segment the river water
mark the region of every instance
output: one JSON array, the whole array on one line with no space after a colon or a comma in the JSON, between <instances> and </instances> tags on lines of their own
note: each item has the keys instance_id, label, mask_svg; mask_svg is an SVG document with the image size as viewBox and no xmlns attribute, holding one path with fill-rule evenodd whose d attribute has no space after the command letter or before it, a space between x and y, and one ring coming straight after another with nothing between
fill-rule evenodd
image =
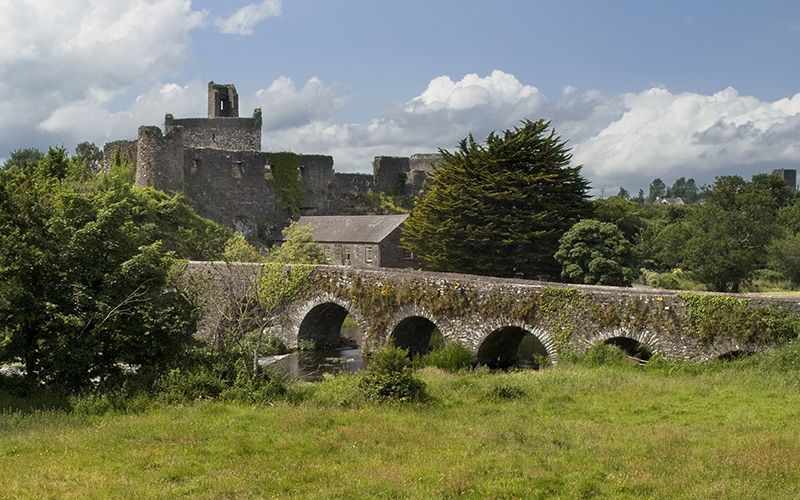
<instances>
[{"instance_id":1,"label":"river water","mask_svg":"<svg viewBox=\"0 0 800 500\"><path fill-rule=\"evenodd\" d=\"M348 347L334 350L316 351L296 351L288 354L264 357L260 361L263 366L270 366L274 368L280 373L294 379L310 381L322 380L324 374L334 374L346 372L355 372L360 370L366 365L366 361L363 357L361 349Z\"/></svg>"}]
</instances>

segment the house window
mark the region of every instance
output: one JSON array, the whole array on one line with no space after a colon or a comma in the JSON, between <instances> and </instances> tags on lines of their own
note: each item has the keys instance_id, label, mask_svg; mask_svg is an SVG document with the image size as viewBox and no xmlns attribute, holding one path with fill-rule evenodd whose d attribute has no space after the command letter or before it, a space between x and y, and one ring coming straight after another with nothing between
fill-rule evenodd
<instances>
[{"instance_id":1,"label":"house window","mask_svg":"<svg viewBox=\"0 0 800 500\"><path fill-rule=\"evenodd\" d=\"M332 259L332 251L330 247L326 245L324 246L323 247L323 252L325 256L327 263L330 263Z\"/></svg>"},{"instance_id":2,"label":"house window","mask_svg":"<svg viewBox=\"0 0 800 500\"><path fill-rule=\"evenodd\" d=\"M365 249L365 263L371 263L373 262L373 258L374 250L372 246L366 246Z\"/></svg>"},{"instance_id":3,"label":"house window","mask_svg":"<svg viewBox=\"0 0 800 500\"><path fill-rule=\"evenodd\" d=\"M403 256L404 260L414 260L415 257L414 256L413 252L408 250L404 250Z\"/></svg>"},{"instance_id":4,"label":"house window","mask_svg":"<svg viewBox=\"0 0 800 500\"><path fill-rule=\"evenodd\" d=\"M351 265L351 254L348 250L346 253L346 255L344 261L344 265L348 265L347 266Z\"/></svg>"}]
</instances>

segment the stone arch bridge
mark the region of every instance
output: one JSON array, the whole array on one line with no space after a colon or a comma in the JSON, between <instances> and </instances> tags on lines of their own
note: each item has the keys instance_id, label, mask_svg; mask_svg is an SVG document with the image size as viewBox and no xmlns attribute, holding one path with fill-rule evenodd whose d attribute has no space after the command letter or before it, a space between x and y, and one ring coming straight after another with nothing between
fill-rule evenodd
<instances>
[{"instance_id":1,"label":"stone arch bridge","mask_svg":"<svg viewBox=\"0 0 800 500\"><path fill-rule=\"evenodd\" d=\"M522 351L548 358L552 363L567 353L581 353L598 343L612 343L641 358L655 353L668 359L699 361L763 351L797 335L795 319L800 317L800 300L749 295L685 293L661 290L575 285L478 276L389 269L370 270L336 266L307 267L298 292L281 310L274 324L277 332L288 346L295 347L305 338L319 346L339 343L342 325L349 314L364 334L357 342L367 351L391 342L415 352L425 352L436 330L446 340L457 341L477 354L479 362L500 366L514 364ZM265 268L257 264L214 262L190 262L184 274L185 283L197 291L202 310L198 336L218 343L231 312L250 297Z\"/></svg>"}]
</instances>

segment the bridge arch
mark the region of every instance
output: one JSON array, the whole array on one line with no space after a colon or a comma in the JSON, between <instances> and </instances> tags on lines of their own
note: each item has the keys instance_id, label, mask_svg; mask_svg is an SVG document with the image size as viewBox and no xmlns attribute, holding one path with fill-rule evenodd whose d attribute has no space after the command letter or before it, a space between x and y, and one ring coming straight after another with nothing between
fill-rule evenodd
<instances>
[{"instance_id":1,"label":"bridge arch","mask_svg":"<svg viewBox=\"0 0 800 500\"><path fill-rule=\"evenodd\" d=\"M551 335L546 330L526 325L520 326L511 324L493 328L480 342L477 351L477 363L494 368L505 369L516 365L538 367L538 363L534 361L534 355L546 357L550 362L556 362L557 358L556 350Z\"/></svg>"},{"instance_id":2,"label":"bridge arch","mask_svg":"<svg viewBox=\"0 0 800 500\"><path fill-rule=\"evenodd\" d=\"M306 301L299 306L292 315L295 320L289 328L289 336L286 340L289 345L297 346L300 341L305 340L313 341L315 348L337 347L342 344L342 326L348 314L354 318L361 332L366 332L366 324L360 311L348 300L328 294L322 294ZM354 338L349 340L361 347L364 340L363 338Z\"/></svg>"},{"instance_id":3,"label":"bridge arch","mask_svg":"<svg viewBox=\"0 0 800 500\"><path fill-rule=\"evenodd\" d=\"M743 358L754 354L754 352L749 350L731 350L733 351L728 351L717 356L716 355L716 360L725 361L731 361Z\"/></svg>"},{"instance_id":4,"label":"bridge arch","mask_svg":"<svg viewBox=\"0 0 800 500\"><path fill-rule=\"evenodd\" d=\"M440 326L441 321L425 309L407 306L399 309L394 315L394 320L388 330L388 342L408 350L410 355L424 354L430 351L433 334L437 330L444 336Z\"/></svg>"},{"instance_id":5,"label":"bridge arch","mask_svg":"<svg viewBox=\"0 0 800 500\"><path fill-rule=\"evenodd\" d=\"M632 331L626 328L615 328L615 329L604 331L592 337L585 339L581 350L584 352L595 345L602 344L612 345L618 347L630 356L645 361L649 360L654 354L663 354L660 339L656 333L648 331Z\"/></svg>"},{"instance_id":6,"label":"bridge arch","mask_svg":"<svg viewBox=\"0 0 800 500\"><path fill-rule=\"evenodd\" d=\"M749 343L741 343L734 341L722 341L713 346L708 352L706 356L706 360L725 360L729 361L750 355L759 352L764 352L766 346L753 345Z\"/></svg>"}]
</instances>

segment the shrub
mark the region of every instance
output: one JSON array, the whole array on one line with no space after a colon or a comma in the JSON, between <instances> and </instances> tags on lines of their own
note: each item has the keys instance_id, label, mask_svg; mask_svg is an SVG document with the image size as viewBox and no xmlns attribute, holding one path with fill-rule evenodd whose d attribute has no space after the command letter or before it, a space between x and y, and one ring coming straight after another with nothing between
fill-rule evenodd
<instances>
[{"instance_id":1,"label":"shrub","mask_svg":"<svg viewBox=\"0 0 800 500\"><path fill-rule=\"evenodd\" d=\"M237 231L225 243L224 250L221 257L225 262L262 262L264 259L257 249L246 240L243 234Z\"/></svg>"},{"instance_id":2,"label":"shrub","mask_svg":"<svg viewBox=\"0 0 800 500\"><path fill-rule=\"evenodd\" d=\"M260 371L254 375L243 359L229 353L213 353L206 355L185 368L174 369L156 381L155 388L159 399L168 403L186 403L204 399L215 399L253 403L266 403L286 394L286 381L272 370Z\"/></svg>"},{"instance_id":3,"label":"shrub","mask_svg":"<svg viewBox=\"0 0 800 500\"><path fill-rule=\"evenodd\" d=\"M605 344L597 344L588 349L583 355L578 358L579 364L592 367L603 366L631 366L632 362L623 350L613 345Z\"/></svg>"},{"instance_id":4,"label":"shrub","mask_svg":"<svg viewBox=\"0 0 800 500\"><path fill-rule=\"evenodd\" d=\"M312 351L316 350L316 344L315 340L311 339L299 339L298 342L298 351Z\"/></svg>"},{"instance_id":5,"label":"shrub","mask_svg":"<svg viewBox=\"0 0 800 500\"><path fill-rule=\"evenodd\" d=\"M674 290L704 290L705 288L702 284L693 280L690 274L677 267L670 272L660 272L642 269L642 280L646 285L658 288Z\"/></svg>"},{"instance_id":6,"label":"shrub","mask_svg":"<svg viewBox=\"0 0 800 500\"><path fill-rule=\"evenodd\" d=\"M474 363L474 357L471 351L457 342L447 342L441 347L433 350L425 355L415 358L414 364L421 367L428 366L433 366L451 372L455 372L464 369L470 368Z\"/></svg>"},{"instance_id":7,"label":"shrub","mask_svg":"<svg viewBox=\"0 0 800 500\"><path fill-rule=\"evenodd\" d=\"M753 272L748 282L743 287L743 291L750 292L764 292L792 290L792 282L787 276L780 272L769 269L760 269Z\"/></svg>"},{"instance_id":8,"label":"shrub","mask_svg":"<svg viewBox=\"0 0 800 500\"><path fill-rule=\"evenodd\" d=\"M275 355L286 354L290 352L288 348L281 338L276 335L269 335L266 339L262 348L262 354L266 356Z\"/></svg>"},{"instance_id":9,"label":"shrub","mask_svg":"<svg viewBox=\"0 0 800 500\"><path fill-rule=\"evenodd\" d=\"M365 398L374 401L382 402L391 401L412 402L427 400L425 384L414 376L407 350L392 346L388 346L375 352L372 356L359 386Z\"/></svg>"},{"instance_id":10,"label":"shrub","mask_svg":"<svg viewBox=\"0 0 800 500\"><path fill-rule=\"evenodd\" d=\"M704 341L710 341L719 336L729 336L741 341L787 341L800 336L800 319L787 311L769 306L757 307L750 307L746 301L740 298L692 293L680 293L689 314L690 329L688 333Z\"/></svg>"}]
</instances>

